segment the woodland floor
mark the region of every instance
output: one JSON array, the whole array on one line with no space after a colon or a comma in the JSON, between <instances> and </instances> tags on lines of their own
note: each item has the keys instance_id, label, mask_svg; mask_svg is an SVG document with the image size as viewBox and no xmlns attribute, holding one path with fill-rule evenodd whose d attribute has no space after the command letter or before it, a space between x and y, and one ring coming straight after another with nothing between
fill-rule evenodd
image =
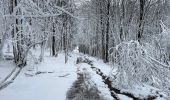
<instances>
[{"instance_id":1,"label":"woodland floor","mask_svg":"<svg viewBox=\"0 0 170 100\"><path fill-rule=\"evenodd\" d=\"M92 57L87 57L93 61L93 64L86 63L82 63L76 64L76 61L78 57L84 57L85 55L73 53L69 55L68 63L66 65L64 62L64 54L62 53L57 56L59 57L53 57L47 56L50 54L48 53L47 53L43 62L42 63L34 64L28 64L14 82L0 92L0 100L111 100L115 99L113 91L110 89L114 89L110 87L106 76L108 76L111 69L111 67L100 60ZM0 82L14 67L14 65L12 61L2 61L4 62L0 62ZM118 93L116 96L121 100L136 100L133 98L127 96L129 95L124 95L123 93ZM136 89L135 94L142 93L144 93L141 95L146 95L150 94L150 91L145 88L144 90L137 91Z\"/></svg>"}]
</instances>

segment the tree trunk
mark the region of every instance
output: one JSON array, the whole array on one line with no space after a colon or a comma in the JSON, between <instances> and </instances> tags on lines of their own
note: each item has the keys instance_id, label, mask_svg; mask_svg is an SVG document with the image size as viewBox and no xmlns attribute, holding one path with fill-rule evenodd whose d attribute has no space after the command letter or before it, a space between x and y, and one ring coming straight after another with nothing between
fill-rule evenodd
<instances>
[{"instance_id":1,"label":"tree trunk","mask_svg":"<svg viewBox=\"0 0 170 100\"><path fill-rule=\"evenodd\" d=\"M140 12L139 21L139 25L137 37L137 39L141 44L141 40L143 33L143 26L144 14L145 0L140 0Z\"/></svg>"},{"instance_id":2,"label":"tree trunk","mask_svg":"<svg viewBox=\"0 0 170 100\"><path fill-rule=\"evenodd\" d=\"M108 56L109 44L109 35L110 25L110 21L109 23L110 19L109 17L110 13L110 0L108 0L107 5L107 18L106 31L106 49L105 54L106 52L105 58L105 62L108 62L109 60L108 58L109 54Z\"/></svg>"},{"instance_id":3,"label":"tree trunk","mask_svg":"<svg viewBox=\"0 0 170 100\"><path fill-rule=\"evenodd\" d=\"M56 55L56 51L55 42L56 42L55 37L55 31L54 22L53 24L53 30L52 43L52 56L55 56Z\"/></svg>"},{"instance_id":4,"label":"tree trunk","mask_svg":"<svg viewBox=\"0 0 170 100\"><path fill-rule=\"evenodd\" d=\"M1 38L0 41L0 60L2 60L3 56L3 50L2 52L5 42L6 38L6 34L3 34L2 40Z\"/></svg>"},{"instance_id":5,"label":"tree trunk","mask_svg":"<svg viewBox=\"0 0 170 100\"><path fill-rule=\"evenodd\" d=\"M100 11L100 15L101 13L100 18L101 24L100 22L101 26L101 37L102 41L101 39L102 45L102 51L101 49L102 54L102 58L105 62L105 32L104 27L105 29L104 25L103 14L102 16L103 12L102 5L103 7L102 3L104 2L100 2L100 7L101 5Z\"/></svg>"}]
</instances>

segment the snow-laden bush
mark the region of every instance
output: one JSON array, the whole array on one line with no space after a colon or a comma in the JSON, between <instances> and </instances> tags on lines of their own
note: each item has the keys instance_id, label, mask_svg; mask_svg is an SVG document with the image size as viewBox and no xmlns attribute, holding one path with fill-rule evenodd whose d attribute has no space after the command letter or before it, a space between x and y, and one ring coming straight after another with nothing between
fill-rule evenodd
<instances>
[{"instance_id":1,"label":"snow-laden bush","mask_svg":"<svg viewBox=\"0 0 170 100\"><path fill-rule=\"evenodd\" d=\"M167 65L155 59L155 57L157 54L157 53L154 47L153 47L148 44L147 44L139 45L141 44L137 41L132 41L134 40L127 42L123 42L115 47L110 49L110 60L112 61L113 65L112 75L113 79L113 84L120 88L133 88L133 86L137 85L148 84L161 89L167 92L168 90L170 94L170 85L169 87L170 81L170 76L169 74L170 70L170 66Z\"/></svg>"},{"instance_id":2,"label":"snow-laden bush","mask_svg":"<svg viewBox=\"0 0 170 100\"><path fill-rule=\"evenodd\" d=\"M161 20L161 23L160 23L162 31L159 37L160 39L161 44L166 47L169 45L170 45L170 30Z\"/></svg>"}]
</instances>

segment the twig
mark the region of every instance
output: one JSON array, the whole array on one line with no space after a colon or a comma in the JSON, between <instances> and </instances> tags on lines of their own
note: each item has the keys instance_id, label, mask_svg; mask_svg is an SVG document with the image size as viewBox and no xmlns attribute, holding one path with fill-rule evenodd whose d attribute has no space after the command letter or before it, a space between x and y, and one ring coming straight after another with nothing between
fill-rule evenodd
<instances>
[{"instance_id":1,"label":"twig","mask_svg":"<svg viewBox=\"0 0 170 100\"><path fill-rule=\"evenodd\" d=\"M8 77L9 79L16 70L17 68L16 66L10 73L10 74L5 77L0 83L0 85L3 84L7 79L8 81Z\"/></svg>"},{"instance_id":2,"label":"twig","mask_svg":"<svg viewBox=\"0 0 170 100\"><path fill-rule=\"evenodd\" d=\"M66 75L57 76L60 77L65 77L71 75L69 74L64 74Z\"/></svg>"},{"instance_id":3,"label":"twig","mask_svg":"<svg viewBox=\"0 0 170 100\"><path fill-rule=\"evenodd\" d=\"M6 77L0 85L0 90L4 89L5 88L11 84L12 82L13 84L13 82L17 77L20 73L23 67L20 67L19 69L11 79L10 81L5 81L8 79L12 76L16 69L13 69L15 70L11 72L8 76L9 77ZM17 67L16 66L16 68L17 68Z\"/></svg>"}]
</instances>

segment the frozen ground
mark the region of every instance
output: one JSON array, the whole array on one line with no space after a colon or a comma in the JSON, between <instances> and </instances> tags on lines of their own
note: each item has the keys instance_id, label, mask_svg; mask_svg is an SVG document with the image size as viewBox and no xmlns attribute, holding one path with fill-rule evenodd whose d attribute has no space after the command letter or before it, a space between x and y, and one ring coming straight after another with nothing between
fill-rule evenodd
<instances>
[{"instance_id":1,"label":"frozen ground","mask_svg":"<svg viewBox=\"0 0 170 100\"><path fill-rule=\"evenodd\" d=\"M43 62L35 65L31 64L28 64L22 71L15 81L6 88L1 91L0 92L0 100L51 100L65 100L67 92L71 87L73 83L77 78L77 71L78 69L82 69L85 67L88 69L89 73L93 76L91 80L95 80L94 81L99 89L100 93L100 95L104 95L107 99L107 100L111 100L112 98L109 93L109 91L104 84L99 76L94 73L95 72L90 69L89 65L85 64L76 65L76 58L81 55L77 54L71 54L69 57L68 63L66 65L64 62L64 54L59 54L58 57L53 57L47 56L50 54L46 52L44 61ZM15 66L12 61L8 62L6 61L2 61L4 62L0 62L0 71L1 81ZM34 53L34 55L38 55L38 53Z\"/></svg>"},{"instance_id":2,"label":"frozen ground","mask_svg":"<svg viewBox=\"0 0 170 100\"><path fill-rule=\"evenodd\" d=\"M76 67L74 64L74 59L70 59L68 63L66 64L64 64L64 57L63 55L59 55L59 57L55 58L49 57L45 57L45 59L43 62L43 63L33 66L26 66L22 72L17 78L14 83L13 83L6 88L4 90L0 91L0 100L65 100L66 93L68 89L69 89L76 78ZM10 64L5 63L4 65L1 61L0 66L0 76L5 76L4 73L7 74L12 68L11 69L12 65L9 63ZM34 74L38 72L42 72L42 73L35 75ZM43 73L43 72L47 72L48 73ZM10 66L10 67L7 66L11 65Z\"/></svg>"},{"instance_id":3,"label":"frozen ground","mask_svg":"<svg viewBox=\"0 0 170 100\"><path fill-rule=\"evenodd\" d=\"M6 76L7 76L14 67L16 65L11 61L0 61L0 81Z\"/></svg>"},{"instance_id":4,"label":"frozen ground","mask_svg":"<svg viewBox=\"0 0 170 100\"><path fill-rule=\"evenodd\" d=\"M59 54L58 57L53 57L49 56L49 52L46 52L45 55L44 59L42 63L34 64L28 64L22 71L15 81L6 88L1 91L0 92L0 100L66 100L66 97L68 92L73 85L77 79L77 73L82 72L80 73L85 72L89 74L90 76L90 81L91 85L95 85L99 91L99 95L105 98L105 100L113 100L113 99L107 86L103 81L101 77L102 76L97 75L95 71L90 68L91 66L87 64L83 63L79 64L76 64L77 57L81 56L85 56L84 55L77 53L79 52L70 54L69 59L67 64L64 63L64 54L62 53ZM0 62L0 82L15 66L12 61L2 61L4 62ZM102 61L92 57L85 55L88 59L92 60L95 67L99 68L105 75L109 75L111 68L108 64L103 63ZM133 100L123 95L117 95L119 96L121 100ZM142 92L147 93L147 91L143 90L142 91L136 90L138 95L138 92ZM40 51L36 51L33 55L37 56L40 54L35 53Z\"/></svg>"}]
</instances>

